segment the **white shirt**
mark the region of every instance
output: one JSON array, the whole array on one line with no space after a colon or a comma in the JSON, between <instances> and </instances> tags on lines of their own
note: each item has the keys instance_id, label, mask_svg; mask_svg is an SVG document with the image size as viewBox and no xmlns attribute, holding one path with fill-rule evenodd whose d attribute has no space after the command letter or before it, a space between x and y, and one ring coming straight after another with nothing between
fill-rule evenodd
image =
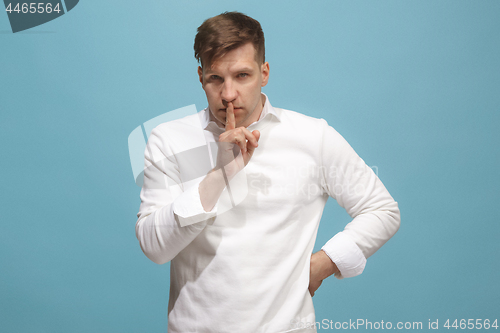
<instances>
[{"instance_id":1,"label":"white shirt","mask_svg":"<svg viewBox=\"0 0 500 333\"><path fill-rule=\"evenodd\" d=\"M212 211L204 212L197 187L214 165L218 136L223 130L211 121L208 108L194 115L159 125L151 133L145 153L144 184L141 193L141 204L136 227L136 235L146 256L160 265L171 260L171 279L168 332L249 332L256 333L299 332L297 322L314 323L315 319L312 299L308 291L310 259L323 209L329 196L334 197L353 219L342 231L331 238L322 248L341 271L337 278L356 276L363 271L367 258L380 248L399 228L400 218L398 206L379 179L342 137L324 120L272 107L267 96L260 120L247 127L251 131L258 129L261 133L259 145L246 167L232 179Z\"/></svg>"}]
</instances>

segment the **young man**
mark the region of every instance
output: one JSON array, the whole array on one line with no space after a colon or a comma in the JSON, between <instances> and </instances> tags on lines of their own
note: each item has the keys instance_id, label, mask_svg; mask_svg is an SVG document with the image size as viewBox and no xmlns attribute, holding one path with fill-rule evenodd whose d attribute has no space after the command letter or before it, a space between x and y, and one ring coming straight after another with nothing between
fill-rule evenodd
<instances>
[{"instance_id":1,"label":"young man","mask_svg":"<svg viewBox=\"0 0 500 333\"><path fill-rule=\"evenodd\" d=\"M258 21L233 11L206 20L199 28L195 41L195 57L202 63L198 70L199 78L207 97L208 107L197 114L160 125L152 131L145 154L146 165L136 232L142 249L148 258L159 264L171 261L171 281L168 332L300 332L297 328L315 322L312 298L324 278L334 274L338 278L352 277L362 273L367 258L380 248L399 228L400 218L398 206L378 178L340 135L322 119L316 119L295 112L272 107L268 98L260 91L268 82L270 70L265 58L263 33ZM324 206L330 195L354 218L342 231L329 240L318 253L312 254L317 231ZM189 176L201 172L203 177Z\"/></svg>"}]
</instances>

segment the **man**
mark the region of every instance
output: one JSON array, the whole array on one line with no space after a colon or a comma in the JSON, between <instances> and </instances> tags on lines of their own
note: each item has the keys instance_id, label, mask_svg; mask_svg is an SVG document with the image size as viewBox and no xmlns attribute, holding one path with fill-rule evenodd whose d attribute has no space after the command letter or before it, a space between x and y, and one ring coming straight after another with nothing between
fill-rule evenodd
<instances>
[{"instance_id":1,"label":"man","mask_svg":"<svg viewBox=\"0 0 500 333\"><path fill-rule=\"evenodd\" d=\"M199 27L195 40L195 56L201 65L198 69L199 79L207 96L208 108L194 115L160 125L152 131L145 154L144 182L136 230L141 247L148 258L159 264L171 261L171 281L168 332L299 332L299 328L315 321L312 297L324 279L332 274L340 278L356 276L363 271L367 258L380 248L398 230L400 218L398 206L377 177L341 136L322 119L315 119L295 112L272 107L268 98L260 90L268 83L270 68L265 59L263 31L257 21L240 13L230 12L208 19ZM312 252L322 211L330 195L349 213L353 220L316 253Z\"/></svg>"}]
</instances>

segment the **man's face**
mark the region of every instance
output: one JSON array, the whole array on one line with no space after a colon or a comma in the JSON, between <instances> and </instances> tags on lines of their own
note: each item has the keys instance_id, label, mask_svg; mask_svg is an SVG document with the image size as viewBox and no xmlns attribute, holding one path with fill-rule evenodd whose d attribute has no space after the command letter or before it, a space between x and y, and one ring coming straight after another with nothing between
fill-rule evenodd
<instances>
[{"instance_id":1,"label":"man's face","mask_svg":"<svg viewBox=\"0 0 500 333\"><path fill-rule=\"evenodd\" d=\"M255 49L252 43L248 43L238 48L232 50L222 57L214 61L211 66L205 66L205 68L198 67L199 78L207 97L210 111L220 126L224 126L226 119L226 110L228 103L233 103L236 127L247 126L258 120L262 110L264 100L261 94L261 88L267 84L269 75L269 63L258 64L255 58Z\"/></svg>"}]
</instances>

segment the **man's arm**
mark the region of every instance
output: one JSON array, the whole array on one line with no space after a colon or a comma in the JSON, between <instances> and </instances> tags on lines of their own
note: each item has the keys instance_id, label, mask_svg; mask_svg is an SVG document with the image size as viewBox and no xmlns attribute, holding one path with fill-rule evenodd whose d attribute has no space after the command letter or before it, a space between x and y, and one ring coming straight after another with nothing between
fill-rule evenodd
<instances>
[{"instance_id":1,"label":"man's arm","mask_svg":"<svg viewBox=\"0 0 500 333\"><path fill-rule=\"evenodd\" d=\"M224 133L219 136L219 148L216 168L210 172L200 184L199 188L201 201L203 206L206 211L210 211L215 205L226 185L226 180L230 180L247 165L255 150L258 146L258 141L260 137L260 133L257 129L251 132L244 127L235 128L235 123L234 108L232 103L228 103L227 109L227 119ZM240 148L240 153L235 159L233 151L233 144L237 144Z\"/></svg>"},{"instance_id":2,"label":"man's arm","mask_svg":"<svg viewBox=\"0 0 500 333\"><path fill-rule=\"evenodd\" d=\"M201 182L193 184L184 191L181 182L180 171L173 155L158 129L152 131L145 154L144 184L141 193L141 205L136 226L136 236L145 255L155 263L162 264L171 260L182 250L191 243L194 239L205 227L208 221L216 217L216 204L226 185L226 179L229 180L247 164L257 146L259 135L258 131L250 132L245 128L234 128L234 113L232 120L230 120L219 140L221 144L219 150L216 167L206 175ZM232 150L233 144L238 144L244 152L235 159ZM232 106L227 108L232 112Z\"/></svg>"},{"instance_id":3,"label":"man's arm","mask_svg":"<svg viewBox=\"0 0 500 333\"><path fill-rule=\"evenodd\" d=\"M343 231L337 234L324 245L321 252L314 253L311 259L311 284L312 294L326 276L333 274L338 278L350 277L358 275L363 271L367 258L374 253L397 232L400 224L400 212L397 204L379 179L374 173L355 152L340 134L324 122L323 146L321 154L322 158L322 166L325 191L343 207L352 218Z\"/></svg>"},{"instance_id":4,"label":"man's arm","mask_svg":"<svg viewBox=\"0 0 500 333\"><path fill-rule=\"evenodd\" d=\"M178 163L175 154L170 148L170 139L166 136L165 129L155 128L149 137L145 154L144 181L140 195L141 201L136 228L136 235L139 241L141 248L147 257L155 263L162 264L171 260L195 238L204 228L209 220L216 215L216 210L206 212L201 205L198 190L199 182L193 181L187 183L182 181Z\"/></svg>"}]
</instances>

